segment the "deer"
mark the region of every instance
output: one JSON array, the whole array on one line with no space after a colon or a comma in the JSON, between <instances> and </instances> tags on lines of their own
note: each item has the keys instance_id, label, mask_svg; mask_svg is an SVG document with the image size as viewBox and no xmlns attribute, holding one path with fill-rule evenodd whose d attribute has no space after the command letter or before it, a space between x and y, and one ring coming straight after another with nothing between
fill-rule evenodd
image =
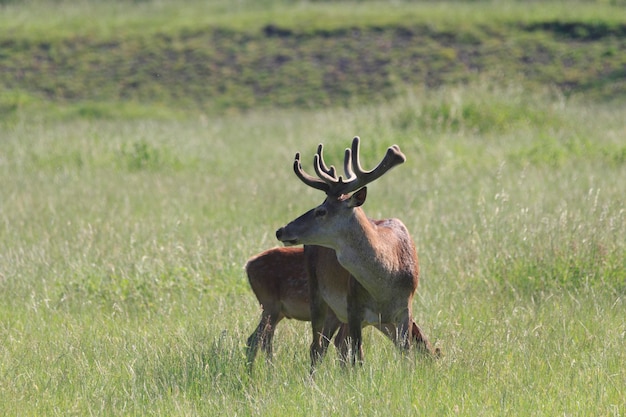
<instances>
[{"instance_id":1,"label":"deer","mask_svg":"<svg viewBox=\"0 0 626 417\"><path fill-rule=\"evenodd\" d=\"M361 167L359 154L360 140L358 136L353 138L351 148L346 149L344 159L344 176L337 176L335 167L326 165L323 156L323 144L319 144L312 162L317 178L305 172L302 167L300 153L296 153L293 168L296 175L304 184L325 193L326 197L322 204L308 211L276 231L276 237L287 247L303 244L309 277L313 341L310 346L311 374L324 356L329 341L324 337L324 324L329 309L343 322L348 324L348 360L353 365L363 363L362 328L369 324L381 329L401 349L408 351L414 341L419 350L436 357L440 355L440 351L434 349L412 317L412 301L419 283L419 264L416 248L406 226L397 218L377 220L369 219L362 208L367 196L367 185L380 177L394 167L405 162L406 158L397 145L389 147L382 161L372 170L366 171ZM347 285L338 285L331 274L324 270L325 263L317 258L329 259L332 255L349 274Z\"/></svg>"},{"instance_id":2,"label":"deer","mask_svg":"<svg viewBox=\"0 0 626 417\"><path fill-rule=\"evenodd\" d=\"M337 260L333 250L314 246L303 247L294 246L271 248L249 258L244 267L251 287L262 309L259 324L247 339L246 348L247 365L251 368L257 355L260 343L268 361L272 361L273 353L272 341L276 326L285 318L311 322L310 286L309 274L316 280L318 273L326 275L345 300L351 274L343 268ZM332 310L328 310L325 319L322 339L327 346L335 333L334 344L338 351L342 364L346 362L347 352L346 340L348 333L347 324L340 321Z\"/></svg>"},{"instance_id":3,"label":"deer","mask_svg":"<svg viewBox=\"0 0 626 417\"><path fill-rule=\"evenodd\" d=\"M247 340L246 347L247 366L252 367L260 344L266 355L266 360L271 360L273 355L272 341L277 324L285 318L293 319L301 321L311 321L310 314L309 285L306 270L304 251L303 247L277 247L262 252L248 259L245 265L245 270L251 287L262 309L259 324ZM342 324L331 311L325 318L323 327L322 336L325 340L329 341ZM338 348L342 343L346 330L339 332L335 340ZM336 272L341 272L336 267Z\"/></svg>"}]
</instances>

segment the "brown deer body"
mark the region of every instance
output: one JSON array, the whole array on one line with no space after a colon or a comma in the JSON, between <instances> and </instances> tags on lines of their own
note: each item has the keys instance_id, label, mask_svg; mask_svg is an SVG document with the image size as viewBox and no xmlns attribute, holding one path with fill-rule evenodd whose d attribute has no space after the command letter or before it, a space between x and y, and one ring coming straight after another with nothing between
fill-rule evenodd
<instances>
[{"instance_id":1,"label":"brown deer body","mask_svg":"<svg viewBox=\"0 0 626 417\"><path fill-rule=\"evenodd\" d=\"M269 360L273 356L272 341L276 326L283 318L290 318L302 321L311 321L309 290L304 253L303 247L286 247L269 249L250 258L245 265L245 270L251 287L262 308L261 318L257 327L247 340L246 351L248 365L252 365L257 354L260 343ZM332 312L324 318L322 336L326 341L330 340L341 324ZM337 345L341 342L336 340Z\"/></svg>"},{"instance_id":2,"label":"brown deer body","mask_svg":"<svg viewBox=\"0 0 626 417\"><path fill-rule=\"evenodd\" d=\"M318 275L324 276L324 292L332 303L331 309L325 310L321 318L323 325L321 344L325 351L334 333L339 329L334 341L341 357L344 361L347 354L346 338L348 334L347 321L347 296L351 278L350 273L340 265L333 250L317 246L287 247L269 249L250 258L247 262L245 268L250 285L262 308L261 318L257 327L247 340L246 350L248 363L252 367L260 345L269 360L272 356L272 341L276 326L284 318L291 318L302 321L311 321L311 310L310 291L318 295ZM334 309L343 312L343 324L334 313ZM315 282L314 288L310 289L310 282ZM385 329L381 329L389 336L391 334ZM310 281L308 275L312 275Z\"/></svg>"},{"instance_id":3,"label":"brown deer body","mask_svg":"<svg viewBox=\"0 0 626 417\"><path fill-rule=\"evenodd\" d=\"M276 237L287 246L300 244L322 246L333 250L338 261L351 275L348 286L345 307L338 302L337 290L333 289L333 277L329 274L309 270L310 278L313 339L311 346L312 368L323 355L327 344L323 338L324 314L328 306L340 319L348 321L352 363L363 361L361 328L369 323L383 330L402 348L409 349L411 340L415 340L420 348L433 353L432 348L412 319L412 301L419 281L419 264L414 244L404 224L398 219L372 220L367 217L361 207L366 198L366 185L406 159L397 146L390 147L385 157L374 170L367 172L361 168L359 160L359 137L353 139L352 149L347 149L344 162L345 178L336 176L334 167L328 167L324 164L321 144L314 159L314 166L318 179L303 172L298 153L293 167L297 175L305 184L325 192L328 196L321 205L307 212L276 232Z\"/></svg>"}]
</instances>

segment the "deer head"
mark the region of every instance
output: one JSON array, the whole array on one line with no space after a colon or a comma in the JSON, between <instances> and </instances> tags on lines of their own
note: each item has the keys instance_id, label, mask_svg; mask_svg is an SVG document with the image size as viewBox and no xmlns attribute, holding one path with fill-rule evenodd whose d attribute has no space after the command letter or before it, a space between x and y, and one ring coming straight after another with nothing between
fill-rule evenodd
<instances>
[{"instance_id":1,"label":"deer head","mask_svg":"<svg viewBox=\"0 0 626 417\"><path fill-rule=\"evenodd\" d=\"M365 201L367 193L366 185L380 177L395 166L405 162L406 158L397 145L389 147L386 154L382 160L374 169L367 171L362 168L359 155L360 137L354 137L351 148L345 150L344 165L344 176L338 175L334 166L327 166L323 158L323 144L319 145L313 161L314 169L318 177L307 174L302 168L300 154L296 152L294 164L294 171L300 180L310 187L326 192L327 199L319 206L309 211L276 232L277 239L286 245L309 244L316 244L336 249L337 242L342 241L354 227L350 226L350 222L354 221L355 212ZM347 194L353 192L351 196Z\"/></svg>"}]
</instances>

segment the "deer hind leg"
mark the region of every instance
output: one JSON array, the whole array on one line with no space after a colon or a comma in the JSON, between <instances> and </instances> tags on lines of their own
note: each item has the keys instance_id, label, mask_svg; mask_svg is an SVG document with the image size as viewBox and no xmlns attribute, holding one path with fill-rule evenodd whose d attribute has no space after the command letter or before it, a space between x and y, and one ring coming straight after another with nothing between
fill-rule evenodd
<instances>
[{"instance_id":1,"label":"deer hind leg","mask_svg":"<svg viewBox=\"0 0 626 417\"><path fill-rule=\"evenodd\" d=\"M260 342L264 352L266 353L266 359L271 360L273 352L272 347L272 340L276 324L283 318L278 314L269 313L263 310L261 318L257 327L247 340L246 349L246 355L248 364L250 367L253 363L257 354Z\"/></svg>"},{"instance_id":2,"label":"deer hind leg","mask_svg":"<svg viewBox=\"0 0 626 417\"><path fill-rule=\"evenodd\" d=\"M412 325L412 339L415 343L417 350L437 358L441 356L441 350L438 348L434 349L421 330L417 324L413 320Z\"/></svg>"},{"instance_id":3,"label":"deer hind leg","mask_svg":"<svg viewBox=\"0 0 626 417\"><path fill-rule=\"evenodd\" d=\"M273 343L272 343L275 330L277 323L283 318L279 316L271 315L269 317L263 332L263 337L261 337L262 348L266 355L267 360L271 360L273 357Z\"/></svg>"},{"instance_id":4,"label":"deer hind leg","mask_svg":"<svg viewBox=\"0 0 626 417\"><path fill-rule=\"evenodd\" d=\"M263 315L256 329L252 333L247 340L246 347L246 356L248 365L251 366L255 360L258 350L259 340L263 332L263 328L265 327L265 321Z\"/></svg>"},{"instance_id":5,"label":"deer hind leg","mask_svg":"<svg viewBox=\"0 0 626 417\"><path fill-rule=\"evenodd\" d=\"M401 336L402 330L394 325L390 324L381 324L378 328L400 348L408 349L405 340L410 340L409 346L414 346L418 352L425 353L437 357L441 357L441 352L439 348L433 349L430 343L414 320L411 320L410 333L410 338L406 339Z\"/></svg>"}]
</instances>

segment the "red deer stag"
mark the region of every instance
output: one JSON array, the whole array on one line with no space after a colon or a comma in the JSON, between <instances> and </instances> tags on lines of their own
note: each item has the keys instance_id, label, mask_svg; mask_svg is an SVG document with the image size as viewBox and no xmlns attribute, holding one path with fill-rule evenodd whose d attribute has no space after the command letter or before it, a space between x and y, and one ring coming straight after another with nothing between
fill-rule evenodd
<instances>
[{"instance_id":1,"label":"red deer stag","mask_svg":"<svg viewBox=\"0 0 626 417\"><path fill-rule=\"evenodd\" d=\"M377 179L393 167L404 162L406 158L397 145L390 147L382 161L372 171L363 171L359 159L360 138L354 137L351 149L346 149L344 161L345 178L336 175L335 167L328 167L323 160L323 144L319 145L313 162L317 178L305 173L302 168L299 153L295 155L294 172L307 185L325 192L327 197L323 203L276 231L277 238L287 246L305 244L305 253L311 245L321 246L334 250L336 259L352 275L347 289L339 290L331 274L316 270L317 260L309 261L311 312L313 339L310 350L312 371L325 352L328 342L323 339L325 313L329 306L340 320L348 323L350 340L350 357L352 364L363 361L362 342L362 326L369 324L376 326L388 334L400 348L409 349L411 340L416 340L419 348L436 355L417 325L413 326L412 311L412 300L418 285L419 267L415 246L404 224L399 219L372 220L367 217L361 207L366 200L366 185ZM315 249L315 256L329 256L323 251Z\"/></svg>"}]
</instances>

